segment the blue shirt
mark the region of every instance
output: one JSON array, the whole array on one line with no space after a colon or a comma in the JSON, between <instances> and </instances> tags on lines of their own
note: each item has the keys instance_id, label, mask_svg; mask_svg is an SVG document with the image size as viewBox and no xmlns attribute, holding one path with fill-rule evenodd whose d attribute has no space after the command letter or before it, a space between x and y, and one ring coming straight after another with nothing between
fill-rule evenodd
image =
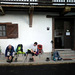
<instances>
[{"instance_id":1,"label":"blue shirt","mask_svg":"<svg viewBox=\"0 0 75 75\"><path fill-rule=\"evenodd\" d=\"M8 47L8 45L5 51L5 57L7 57L7 53L10 52L10 56L12 56L14 51L14 47L12 45L11 51Z\"/></svg>"}]
</instances>

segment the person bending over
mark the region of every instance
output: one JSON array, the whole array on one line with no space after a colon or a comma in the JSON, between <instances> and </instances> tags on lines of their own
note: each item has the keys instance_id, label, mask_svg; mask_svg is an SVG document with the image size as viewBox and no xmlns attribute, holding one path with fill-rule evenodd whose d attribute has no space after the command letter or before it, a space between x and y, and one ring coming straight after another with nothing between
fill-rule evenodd
<instances>
[{"instance_id":1,"label":"person bending over","mask_svg":"<svg viewBox=\"0 0 75 75\"><path fill-rule=\"evenodd\" d=\"M8 45L6 48L5 53L5 55L7 62L12 62L13 58L14 51L14 47L12 45Z\"/></svg>"}]
</instances>

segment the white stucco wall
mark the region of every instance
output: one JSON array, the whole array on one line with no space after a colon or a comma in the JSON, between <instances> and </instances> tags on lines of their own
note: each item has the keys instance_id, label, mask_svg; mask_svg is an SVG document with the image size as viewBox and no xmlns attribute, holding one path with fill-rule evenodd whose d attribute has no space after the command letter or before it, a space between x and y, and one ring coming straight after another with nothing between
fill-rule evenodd
<instances>
[{"instance_id":1,"label":"white stucco wall","mask_svg":"<svg viewBox=\"0 0 75 75\"><path fill-rule=\"evenodd\" d=\"M18 33L19 37L15 39L0 39L0 44L3 54L5 51L6 46L10 44L14 46L15 50L18 44L23 44L23 48L26 53L26 51L29 45L35 43L33 42L38 42L38 43L43 45L43 51L46 52L51 52L52 50L52 46L51 42L52 38L52 18L46 18L46 15L34 15L33 18L33 24L31 29L29 26L29 16L27 15L21 15L15 14L17 15L12 14L14 15L8 14L7 14L3 16L0 16L0 22L2 23L7 22L18 23ZM47 27L50 27L50 30L48 31L47 32Z\"/></svg>"}]
</instances>

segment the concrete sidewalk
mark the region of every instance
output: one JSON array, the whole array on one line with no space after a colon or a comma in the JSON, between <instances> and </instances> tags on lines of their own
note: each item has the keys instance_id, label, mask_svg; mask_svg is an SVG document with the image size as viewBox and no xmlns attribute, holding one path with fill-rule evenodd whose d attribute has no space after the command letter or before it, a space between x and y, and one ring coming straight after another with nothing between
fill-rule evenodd
<instances>
[{"instance_id":1,"label":"concrete sidewalk","mask_svg":"<svg viewBox=\"0 0 75 75\"><path fill-rule=\"evenodd\" d=\"M4 55L0 55L0 65L9 65L7 64L14 65L39 65L52 64L58 64L71 63L75 63L75 59L69 60L65 60L57 61L53 61L51 58L51 54L49 53L43 53L43 54L36 56L35 57L35 61L33 62L29 62L29 55L27 59L26 60L26 56L20 55L18 57L18 61L16 63L15 61L11 62L11 64L7 62L6 61L5 56ZM50 61L46 61L46 58L49 57Z\"/></svg>"}]
</instances>

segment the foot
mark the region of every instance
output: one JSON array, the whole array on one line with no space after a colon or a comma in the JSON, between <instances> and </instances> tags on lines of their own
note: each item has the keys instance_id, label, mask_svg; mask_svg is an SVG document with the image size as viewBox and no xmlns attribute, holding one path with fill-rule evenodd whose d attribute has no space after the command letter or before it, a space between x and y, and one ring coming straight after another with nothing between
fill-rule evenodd
<instances>
[{"instance_id":1,"label":"foot","mask_svg":"<svg viewBox=\"0 0 75 75\"><path fill-rule=\"evenodd\" d=\"M11 63L11 60L8 59L7 62Z\"/></svg>"},{"instance_id":2,"label":"foot","mask_svg":"<svg viewBox=\"0 0 75 75\"><path fill-rule=\"evenodd\" d=\"M34 59L32 58L29 59L30 62L34 62Z\"/></svg>"}]
</instances>

